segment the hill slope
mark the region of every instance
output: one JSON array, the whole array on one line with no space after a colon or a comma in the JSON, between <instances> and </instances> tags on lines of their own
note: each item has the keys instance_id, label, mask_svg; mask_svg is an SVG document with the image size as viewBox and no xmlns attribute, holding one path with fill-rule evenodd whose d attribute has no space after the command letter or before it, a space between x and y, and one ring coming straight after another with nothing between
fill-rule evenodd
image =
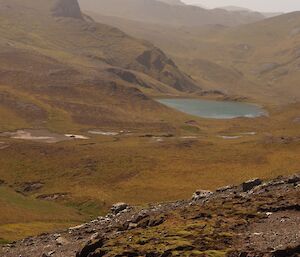
<instances>
[{"instance_id":1,"label":"hill slope","mask_svg":"<svg viewBox=\"0 0 300 257\"><path fill-rule=\"evenodd\" d=\"M103 0L99 1L95 0L81 0L80 4L83 10L92 11L105 15L109 15L127 19L158 24L163 24L185 26L199 26L209 24L219 24L231 26L253 22L264 19L264 17L258 13L251 13L247 14L231 12L220 9L209 10L194 6L186 5L172 5L155 0Z\"/></svg>"},{"instance_id":2,"label":"hill slope","mask_svg":"<svg viewBox=\"0 0 300 257\"><path fill-rule=\"evenodd\" d=\"M164 24L156 25L113 17L89 12L94 19L117 27L136 37L150 40L170 55L182 69L200 83L204 89L220 90L232 95L245 96L259 102L277 104L298 101L300 92L297 86L299 55L299 22L300 16L299 12L279 16L254 23L231 28L217 25L203 26L198 28L192 27L184 27L176 28Z\"/></svg>"},{"instance_id":3,"label":"hill slope","mask_svg":"<svg viewBox=\"0 0 300 257\"><path fill-rule=\"evenodd\" d=\"M62 126L64 121L69 120L75 124L92 126L137 123L156 123L164 117L157 117L157 109L163 115L169 116L171 111L150 99L143 93L156 95L161 94L179 94L183 92L193 92L201 90L197 84L178 69L174 62L170 59L159 49L148 43L140 41L128 36L119 30L106 25L98 24L82 14L76 0L59 0L55 1L45 0L39 2L28 0L0 0L0 7L1 20L0 27L1 38L0 43L0 66L1 108L11 109L20 116L31 123L36 121L40 127L45 122L52 128ZM15 108L20 105L32 106L24 110Z\"/></svg>"},{"instance_id":4,"label":"hill slope","mask_svg":"<svg viewBox=\"0 0 300 257\"><path fill-rule=\"evenodd\" d=\"M70 228L57 234L44 234L40 236L25 239L2 248L2 256L11 257L21 254L25 257L38 255L42 252L46 256L84 257L91 256L101 257L118 256L152 256L156 257L169 256L228 256L232 257L241 256L251 256L274 257L280 256L291 257L296 257L300 255L299 226L299 200L300 192L299 185L300 177L296 175L288 177L280 177L271 181L263 182L259 179L248 181L238 186L230 186L221 188L215 192L200 190L195 193L192 199L162 204L158 204L147 207L131 207L123 203L116 204L108 215L78 226Z\"/></svg>"}]
</instances>

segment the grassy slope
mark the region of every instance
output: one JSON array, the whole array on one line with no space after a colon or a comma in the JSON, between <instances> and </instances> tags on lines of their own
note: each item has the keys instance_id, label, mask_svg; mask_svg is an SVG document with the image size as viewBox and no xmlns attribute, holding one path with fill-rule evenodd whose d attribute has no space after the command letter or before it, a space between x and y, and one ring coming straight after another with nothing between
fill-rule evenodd
<instances>
[{"instance_id":1,"label":"grassy slope","mask_svg":"<svg viewBox=\"0 0 300 257\"><path fill-rule=\"evenodd\" d=\"M272 113L272 119L266 118L251 120L218 121L202 120L199 124L199 131L191 133L184 128L173 138L165 138L163 142L158 142L152 138L144 138L137 135L116 138L96 136L87 141L73 141L54 144L48 144L6 139L0 139L11 146L1 151L0 170L0 177L15 190L19 190L24 182L42 181L44 185L41 189L26 193L30 200L40 195L58 193L68 193L67 197L58 201L61 204L71 207L74 213L81 212L84 217L99 215L106 211L112 203L122 201L128 202L132 204L140 204L186 198L197 188L208 189L214 189L220 186L240 182L255 177L269 178L284 174L291 174L300 169L298 158L300 150L298 130L300 124L292 122L298 114L299 104L292 107ZM240 139L232 140L219 139L217 135L233 135L256 130L257 136L244 136ZM184 139L179 137L192 134L200 137L197 139ZM32 216L29 223L40 221L37 216ZM49 223L57 227L56 218ZM2 221L4 228L8 222ZM22 223L17 217L16 223ZM2 236L7 240L11 237ZM23 209L17 210L23 214ZM75 223L77 218L71 218Z\"/></svg>"},{"instance_id":2,"label":"grassy slope","mask_svg":"<svg viewBox=\"0 0 300 257\"><path fill-rule=\"evenodd\" d=\"M154 24L166 24L174 26L196 26L210 24L220 24L229 26L233 26L241 24L245 24L264 19L263 15L256 13L250 13L246 15L240 12L231 12L220 9L214 9L210 10L201 8L196 6L186 5L172 5L161 2L163 1L150 0L152 1L146 0L141 1L139 0L102 0L101 2L96 0L83 0L79 2L83 9L92 11L99 10L99 13L110 15L131 20L142 21L148 22Z\"/></svg>"},{"instance_id":3,"label":"grassy slope","mask_svg":"<svg viewBox=\"0 0 300 257\"><path fill-rule=\"evenodd\" d=\"M246 96L260 102L278 104L292 103L300 98L297 82L299 78L299 36L297 32L300 17L299 12L288 14L251 24L232 28L227 28L220 26L192 27L174 27L163 25L154 25L136 22L123 19L96 14L94 9L94 13L89 13L94 19L117 27L136 37L150 40L169 54L179 64L180 68L189 74L196 80L200 82L204 88L220 89L228 93ZM279 66L263 72L264 66L274 62Z\"/></svg>"},{"instance_id":4,"label":"grassy slope","mask_svg":"<svg viewBox=\"0 0 300 257\"><path fill-rule=\"evenodd\" d=\"M103 47L97 48L98 44L105 45L106 25L102 37L103 41L92 41L92 33L76 42L71 41L78 36L82 36L82 29L74 28L65 34L66 25L69 29L74 23L68 20L57 20L52 23L45 17L44 23L49 25L49 31L42 31L39 23L35 24L32 33L24 33L20 21L7 19L0 23L3 36L0 40L4 50L1 54L1 78L5 84L0 86L1 97L5 96L0 108L0 129L5 131L26 127L45 127L51 130L62 132L77 132L84 133L91 127L122 129L126 127L135 127L146 133L174 133L177 137L168 139L161 143L152 138L141 138L137 135L127 138L93 137L88 141L71 141L51 145L34 142L21 141L4 138L0 140L10 147L0 150L0 177L6 184L1 187L0 202L3 207L0 213L0 237L9 240L65 226L102 213L114 202L122 201L141 204L154 201L163 201L187 197L197 188L213 188L223 185L241 181L255 176L270 177L286 173L292 173L300 168L297 162L300 150L298 140L299 124L291 122L299 115L299 105L291 106L283 110L274 111L270 119L223 121L202 120L181 114L158 105L123 81L114 79L114 87L110 82L111 77L101 69L108 66L101 61L75 54L83 43L95 44L88 50L98 57L102 56ZM113 57L120 55L121 51L117 44L118 35L115 39L116 47L105 49L104 58L111 52L113 60L126 66L139 44L135 41L131 49L119 58ZM46 184L40 190L27 193L25 197L15 192L23 183L40 181ZM55 204L36 200L37 195L68 192L68 197ZM221 134L232 134L257 130L258 136L248 136L236 141L227 141L216 137ZM199 136L198 140L181 139L181 135L190 135L194 133ZM184 124L189 119L195 119L198 124L197 128ZM168 85L164 84L166 92L176 94ZM49 76L43 76L50 70L54 73L54 79ZM147 77L145 81L155 83L156 79ZM153 89L147 89L149 94L160 93ZM132 40L125 37L122 47ZM7 213L13 213L11 221L7 219ZM281 138L286 136L289 140L285 143ZM30 20L20 18L24 24ZM101 79L94 75L100 71ZM52 211L53 218L46 215ZM18 55L9 55L17 50ZM203 47L201 51L205 52L208 48Z\"/></svg>"},{"instance_id":5,"label":"grassy slope","mask_svg":"<svg viewBox=\"0 0 300 257\"><path fill-rule=\"evenodd\" d=\"M84 220L84 216L80 215L70 208L59 205L54 203L37 200L31 197L26 197L17 193L12 189L5 186L0 186L0 195L1 193L0 202L1 206L0 221L0 240L13 240L34 234L56 229L72 225Z\"/></svg>"},{"instance_id":6,"label":"grassy slope","mask_svg":"<svg viewBox=\"0 0 300 257\"><path fill-rule=\"evenodd\" d=\"M112 27L78 19L62 18L53 18L49 12L49 6L35 6L33 2L28 0L24 2L15 0L9 4L13 7L6 9L5 1L0 2L5 7L1 12L0 32L2 36L0 40L1 49L0 54L0 73L1 94L0 102L2 111L9 109L7 116L23 118L28 125L38 127L45 126L53 130L74 129L84 128L88 126L125 127L145 127L164 128L166 122L161 122L176 113L157 103L145 95L158 95L162 94L181 95L182 91L199 90L199 86L178 69L174 63L158 49L149 44L135 39ZM23 105L29 106L24 111ZM169 118L168 122L175 123Z\"/></svg>"}]
</instances>

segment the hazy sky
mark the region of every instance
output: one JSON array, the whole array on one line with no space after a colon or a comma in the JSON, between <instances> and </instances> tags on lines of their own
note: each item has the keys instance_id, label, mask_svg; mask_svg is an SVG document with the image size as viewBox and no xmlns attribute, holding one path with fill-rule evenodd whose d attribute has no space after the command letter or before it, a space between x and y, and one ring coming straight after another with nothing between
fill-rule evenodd
<instances>
[{"instance_id":1,"label":"hazy sky","mask_svg":"<svg viewBox=\"0 0 300 257\"><path fill-rule=\"evenodd\" d=\"M270 12L283 12L300 11L300 0L183 0L184 2L189 3L197 3L202 4L207 7L211 8L230 5L244 7L259 11Z\"/></svg>"}]
</instances>

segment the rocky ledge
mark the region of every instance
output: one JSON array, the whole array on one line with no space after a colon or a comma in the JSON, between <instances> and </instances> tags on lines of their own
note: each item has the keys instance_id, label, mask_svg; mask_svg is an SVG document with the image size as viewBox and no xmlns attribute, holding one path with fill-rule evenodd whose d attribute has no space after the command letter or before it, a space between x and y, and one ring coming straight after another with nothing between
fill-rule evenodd
<instances>
[{"instance_id":1,"label":"rocky ledge","mask_svg":"<svg viewBox=\"0 0 300 257\"><path fill-rule=\"evenodd\" d=\"M198 190L193 194L192 199L161 204L150 205L146 208L132 207L124 203L115 204L112 208L111 212L104 217L99 217L93 221L52 234L44 234L7 245L0 250L0 256L7 257L76 257L100 257L125 256L132 257L136 256L157 257L180 256L209 256L216 257L220 256L239 257L279 257L300 256L300 174L287 177L279 177L270 181L263 181L259 179L254 179L237 186L229 186L219 189L214 192Z\"/></svg>"}]
</instances>

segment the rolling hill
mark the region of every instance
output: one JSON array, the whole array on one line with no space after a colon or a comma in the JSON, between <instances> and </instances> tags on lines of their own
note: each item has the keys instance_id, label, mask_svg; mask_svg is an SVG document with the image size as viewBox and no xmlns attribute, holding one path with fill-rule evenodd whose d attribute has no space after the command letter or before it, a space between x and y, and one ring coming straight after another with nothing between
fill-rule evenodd
<instances>
[{"instance_id":1,"label":"rolling hill","mask_svg":"<svg viewBox=\"0 0 300 257\"><path fill-rule=\"evenodd\" d=\"M37 2L32 0L0 0L0 30L1 34L0 45L0 86L0 104L1 112L15 121L13 125L6 124L6 128L39 126L55 129L61 129L65 126L69 126L75 129L81 126L131 126L147 126L151 123L155 127L159 126L164 117L169 115L172 111L155 102L146 95L177 94L201 91L199 85L179 70L175 63L159 49L151 44L144 41L134 39L117 29L106 25L96 23L82 13L76 0L59 0L55 1L45 0ZM157 112L163 116L158 117Z\"/></svg>"},{"instance_id":2,"label":"rolling hill","mask_svg":"<svg viewBox=\"0 0 300 257\"><path fill-rule=\"evenodd\" d=\"M219 24L228 26L232 26L254 22L264 19L264 16L258 13L246 13L248 14L232 12L220 9L209 10L195 6L189 5L171 5L162 1L152 0L103 0L99 1L95 0L81 0L80 4L83 10L97 12L103 15L108 15L138 21L157 24L164 24L176 26L198 26L210 24Z\"/></svg>"},{"instance_id":3,"label":"rolling hill","mask_svg":"<svg viewBox=\"0 0 300 257\"><path fill-rule=\"evenodd\" d=\"M247 12L249 13L254 12L256 11L247 8L236 6L224 6L219 8L224 9L228 11L243 12ZM263 15L267 18L269 18L277 16L284 14L282 11L282 13L278 12L261 12L262 16Z\"/></svg>"},{"instance_id":4,"label":"rolling hill","mask_svg":"<svg viewBox=\"0 0 300 257\"><path fill-rule=\"evenodd\" d=\"M102 15L95 7L94 12L88 12L95 20L116 26L129 34L139 38L150 40L173 58L180 68L201 84L207 90L219 90L228 94L243 96L258 102L274 104L281 104L290 103L299 100L299 89L296 82L298 78L299 26L300 13L296 12L275 17L249 24L235 27L228 27L217 25L208 25L196 28L187 26L175 27L164 24L153 24L145 22L139 22L113 16L109 13Z\"/></svg>"}]
</instances>

